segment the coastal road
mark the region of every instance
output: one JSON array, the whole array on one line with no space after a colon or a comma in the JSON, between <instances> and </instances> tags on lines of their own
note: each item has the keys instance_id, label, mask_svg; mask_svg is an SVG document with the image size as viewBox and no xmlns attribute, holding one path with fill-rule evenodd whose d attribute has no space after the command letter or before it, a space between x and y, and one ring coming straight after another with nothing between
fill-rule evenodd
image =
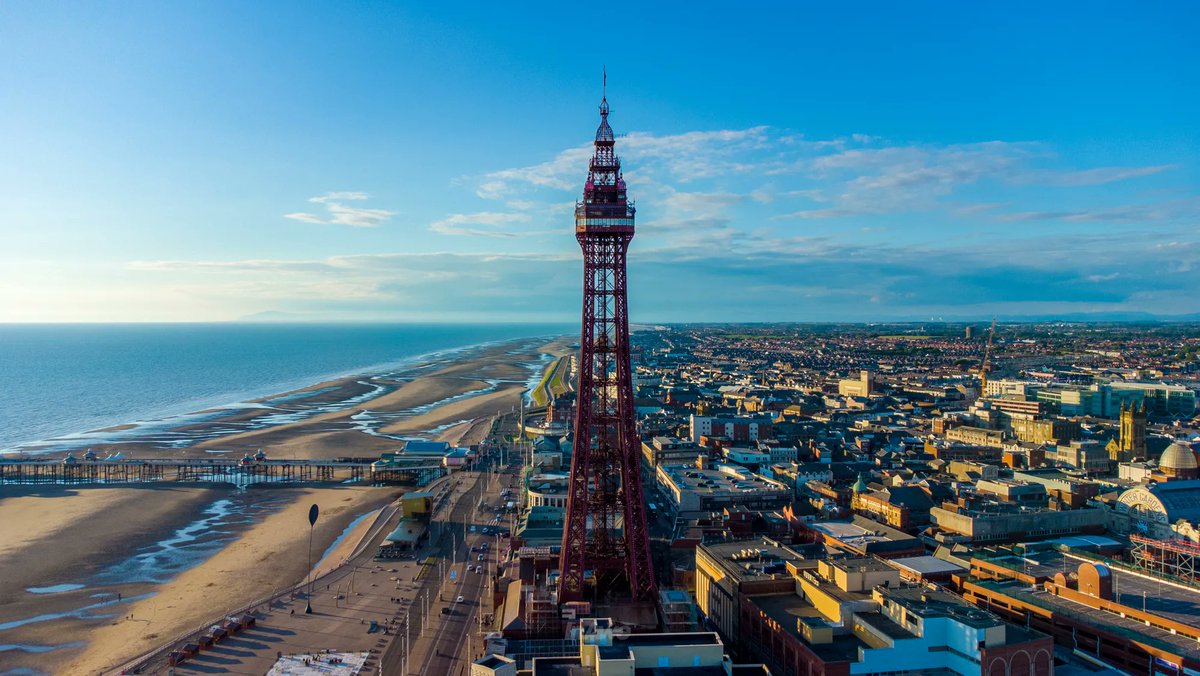
<instances>
[{"instance_id":1,"label":"coastal road","mask_svg":"<svg viewBox=\"0 0 1200 676\"><path fill-rule=\"evenodd\" d=\"M466 674L471 659L482 651L479 623L480 613L491 612L487 593L490 588L489 580L496 570L496 537L484 533L485 528L492 528L492 517L477 509L481 501L495 501L508 476L502 473L487 474L488 463L473 473L477 481L451 499L455 501L447 519L450 540L443 547L444 572L440 581L441 591L430 598L436 602L429 608L429 619L421 617L420 612L410 613L407 624L398 628L400 636L389 645L381 660L382 672L386 674L408 675L438 674ZM429 580L430 589L439 587L437 581ZM489 544L486 552L480 551L484 543ZM483 572L472 572L482 566ZM509 524L503 523L499 527L508 528Z\"/></svg>"}]
</instances>

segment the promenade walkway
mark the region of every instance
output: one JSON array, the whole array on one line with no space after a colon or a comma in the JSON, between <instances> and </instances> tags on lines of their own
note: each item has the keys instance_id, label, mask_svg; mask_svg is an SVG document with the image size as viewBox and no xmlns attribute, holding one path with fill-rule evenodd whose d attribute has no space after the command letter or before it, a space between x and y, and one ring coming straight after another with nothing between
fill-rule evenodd
<instances>
[{"instance_id":1,"label":"promenade walkway","mask_svg":"<svg viewBox=\"0 0 1200 676\"><path fill-rule=\"evenodd\" d=\"M173 674L265 674L281 655L335 650L341 652L371 652L363 673L378 673L381 659L387 651L383 673L397 674L406 666L410 673L445 673L454 663L465 664L466 636L476 627L486 574L467 571L481 563L471 549L483 541L481 529L471 532L475 509L481 498L488 473L471 471L444 477L431 487L452 486L450 494L433 520L431 542L407 560L380 562L372 560L379 542L394 528L400 513L393 503L351 555L348 563L314 580L311 601L314 613L305 614L306 597L302 591L257 609L257 626L205 649L174 668ZM144 666L141 673L168 674L165 652ZM493 475L493 487L500 481Z\"/></svg>"}]
</instances>

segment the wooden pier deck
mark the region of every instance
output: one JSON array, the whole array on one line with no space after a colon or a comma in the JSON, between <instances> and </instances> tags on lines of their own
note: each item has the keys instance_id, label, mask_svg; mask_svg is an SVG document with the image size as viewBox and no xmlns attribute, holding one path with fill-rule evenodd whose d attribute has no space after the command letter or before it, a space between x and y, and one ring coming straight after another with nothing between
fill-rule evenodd
<instances>
[{"instance_id":1,"label":"wooden pier deck","mask_svg":"<svg viewBox=\"0 0 1200 676\"><path fill-rule=\"evenodd\" d=\"M299 483L338 483L359 482L375 484L397 483L422 486L446 473L446 469L425 459L416 459L410 464L388 463L386 467L375 467L372 461L364 459L324 460L256 460L252 462L229 459L146 459L46 460L0 457L0 484L38 485L121 484L156 482L253 484L290 482Z\"/></svg>"}]
</instances>

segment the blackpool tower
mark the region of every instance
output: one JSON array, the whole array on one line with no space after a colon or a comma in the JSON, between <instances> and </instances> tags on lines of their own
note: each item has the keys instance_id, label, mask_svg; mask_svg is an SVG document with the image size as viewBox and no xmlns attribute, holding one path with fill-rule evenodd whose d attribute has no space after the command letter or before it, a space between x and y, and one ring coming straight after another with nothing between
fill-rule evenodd
<instances>
[{"instance_id":1,"label":"blackpool tower","mask_svg":"<svg viewBox=\"0 0 1200 676\"><path fill-rule=\"evenodd\" d=\"M612 129L608 122L609 109L605 95L600 104L600 122L582 198L575 207L576 236L583 253L583 301L573 455L561 559L561 600L624 600L654 602L656 585L651 561L645 503L639 471L640 441L635 428L628 326L626 256L634 231L635 206L628 200Z\"/></svg>"}]
</instances>

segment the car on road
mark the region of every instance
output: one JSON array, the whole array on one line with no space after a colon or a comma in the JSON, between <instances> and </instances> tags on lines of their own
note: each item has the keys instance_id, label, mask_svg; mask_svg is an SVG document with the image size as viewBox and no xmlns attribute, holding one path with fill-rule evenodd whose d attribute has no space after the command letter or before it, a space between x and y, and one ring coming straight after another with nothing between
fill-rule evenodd
<instances>
[{"instance_id":1,"label":"car on road","mask_svg":"<svg viewBox=\"0 0 1200 676\"><path fill-rule=\"evenodd\" d=\"M460 595L456 598L456 603L460 603L464 602L464 596Z\"/></svg>"},{"instance_id":2,"label":"car on road","mask_svg":"<svg viewBox=\"0 0 1200 676\"><path fill-rule=\"evenodd\" d=\"M451 614L451 609L447 607L445 607L441 609L441 614L443 615L447 615Z\"/></svg>"},{"instance_id":3,"label":"car on road","mask_svg":"<svg viewBox=\"0 0 1200 676\"><path fill-rule=\"evenodd\" d=\"M485 559L485 555L483 554L479 554L477 558L478 561L482 561Z\"/></svg>"},{"instance_id":4,"label":"car on road","mask_svg":"<svg viewBox=\"0 0 1200 676\"><path fill-rule=\"evenodd\" d=\"M477 530L475 525L471 525L469 530L473 533Z\"/></svg>"}]
</instances>

